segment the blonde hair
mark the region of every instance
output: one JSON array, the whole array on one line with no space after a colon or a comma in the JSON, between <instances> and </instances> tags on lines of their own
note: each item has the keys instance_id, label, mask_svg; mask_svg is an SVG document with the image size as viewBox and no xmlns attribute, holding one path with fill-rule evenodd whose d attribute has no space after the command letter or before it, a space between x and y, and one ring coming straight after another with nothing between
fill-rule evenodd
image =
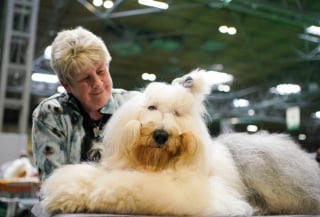
<instances>
[{"instance_id":1,"label":"blonde hair","mask_svg":"<svg viewBox=\"0 0 320 217\"><path fill-rule=\"evenodd\" d=\"M91 32L87 30L82 27L78 27L70 30L64 30L58 33L52 44L51 59L51 65L60 80L64 81L70 84L72 77L72 73L79 73L83 68L95 63L101 63L105 62L108 67L111 60L110 54L103 40Z\"/></svg>"}]
</instances>

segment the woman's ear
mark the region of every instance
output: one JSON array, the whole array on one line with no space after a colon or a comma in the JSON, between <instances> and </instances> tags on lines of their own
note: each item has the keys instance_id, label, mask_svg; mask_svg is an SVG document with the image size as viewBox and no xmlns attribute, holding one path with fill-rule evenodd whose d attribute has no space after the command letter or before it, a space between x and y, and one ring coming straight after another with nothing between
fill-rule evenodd
<instances>
[{"instance_id":1,"label":"woman's ear","mask_svg":"<svg viewBox=\"0 0 320 217\"><path fill-rule=\"evenodd\" d=\"M69 84L65 81L64 80L60 80L61 85L65 88L66 92L70 93L70 88Z\"/></svg>"}]
</instances>

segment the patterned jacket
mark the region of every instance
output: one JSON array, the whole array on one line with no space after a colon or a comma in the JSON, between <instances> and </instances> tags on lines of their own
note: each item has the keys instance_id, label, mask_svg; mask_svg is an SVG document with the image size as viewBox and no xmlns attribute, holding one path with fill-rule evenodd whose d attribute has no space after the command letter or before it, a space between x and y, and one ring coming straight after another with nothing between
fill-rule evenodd
<instances>
[{"instance_id":1,"label":"patterned jacket","mask_svg":"<svg viewBox=\"0 0 320 217\"><path fill-rule=\"evenodd\" d=\"M82 124L83 118L74 98L69 96L67 93L59 93L61 94L56 94L42 101L33 112L32 141L32 145L33 155L39 172L40 178L43 181L51 174L54 169L66 164L71 164L80 163L81 149L82 140L86 134ZM105 106L99 111L104 114L112 114L121 104L134 95L135 91L127 91L119 89L113 89L112 96Z\"/></svg>"}]
</instances>

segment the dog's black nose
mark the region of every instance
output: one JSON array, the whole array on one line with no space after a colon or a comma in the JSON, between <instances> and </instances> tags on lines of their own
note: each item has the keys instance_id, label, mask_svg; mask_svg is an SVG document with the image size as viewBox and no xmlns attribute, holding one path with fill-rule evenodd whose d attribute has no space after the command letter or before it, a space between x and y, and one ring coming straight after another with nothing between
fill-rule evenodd
<instances>
[{"instance_id":1,"label":"dog's black nose","mask_svg":"<svg viewBox=\"0 0 320 217\"><path fill-rule=\"evenodd\" d=\"M156 143L160 145L164 144L167 140L168 140L169 136L168 132L162 129L157 129L159 130L155 130L153 133L153 137Z\"/></svg>"}]
</instances>

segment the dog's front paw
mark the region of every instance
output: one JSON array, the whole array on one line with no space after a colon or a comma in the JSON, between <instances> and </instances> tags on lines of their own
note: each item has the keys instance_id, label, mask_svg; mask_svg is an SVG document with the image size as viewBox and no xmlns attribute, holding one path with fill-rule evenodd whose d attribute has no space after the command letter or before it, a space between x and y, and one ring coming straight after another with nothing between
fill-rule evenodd
<instances>
[{"instance_id":1,"label":"dog's front paw","mask_svg":"<svg viewBox=\"0 0 320 217\"><path fill-rule=\"evenodd\" d=\"M135 213L135 212L139 206L137 206L138 196L141 189L139 190L141 183L135 181L135 172L125 171L110 171L110 173L100 176L95 182L94 188L90 195L88 202L88 212L111 213L126 214Z\"/></svg>"},{"instance_id":2,"label":"dog's front paw","mask_svg":"<svg viewBox=\"0 0 320 217\"><path fill-rule=\"evenodd\" d=\"M79 196L72 193L74 193L75 192L70 193L66 191L62 191L58 189L58 190L55 195L51 194L51 195L44 198L41 202L41 203L45 210L49 213L78 213L85 212L87 209L87 204L86 197L83 197L83 194Z\"/></svg>"},{"instance_id":3,"label":"dog's front paw","mask_svg":"<svg viewBox=\"0 0 320 217\"><path fill-rule=\"evenodd\" d=\"M86 164L81 164L77 165L68 165L58 169L45 181L42 187L43 199L41 203L45 210L50 213L74 213L85 212L87 209L88 197L92 189L92 181L96 177L101 175L101 170L92 165Z\"/></svg>"}]
</instances>

